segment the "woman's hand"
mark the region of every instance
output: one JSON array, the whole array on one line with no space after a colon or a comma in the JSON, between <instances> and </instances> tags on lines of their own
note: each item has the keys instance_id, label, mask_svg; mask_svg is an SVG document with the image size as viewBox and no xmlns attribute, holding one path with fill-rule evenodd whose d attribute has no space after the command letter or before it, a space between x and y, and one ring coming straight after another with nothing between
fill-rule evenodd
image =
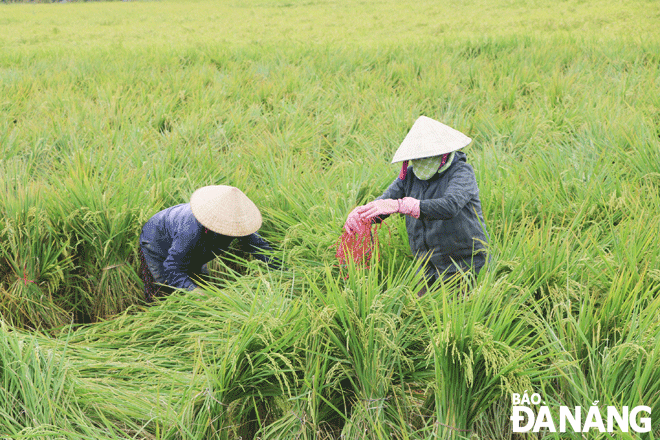
<instances>
[{"instance_id":1,"label":"woman's hand","mask_svg":"<svg viewBox=\"0 0 660 440\"><path fill-rule=\"evenodd\" d=\"M390 199L383 199L381 200L375 200L361 207L357 208L358 213L362 219L369 220L379 216L392 214L399 211L399 205L398 200Z\"/></svg>"},{"instance_id":2,"label":"woman's hand","mask_svg":"<svg viewBox=\"0 0 660 440\"><path fill-rule=\"evenodd\" d=\"M350 234L358 231L360 225L364 222L357 211L363 207L359 206L352 210L349 214L344 226L345 231Z\"/></svg>"}]
</instances>

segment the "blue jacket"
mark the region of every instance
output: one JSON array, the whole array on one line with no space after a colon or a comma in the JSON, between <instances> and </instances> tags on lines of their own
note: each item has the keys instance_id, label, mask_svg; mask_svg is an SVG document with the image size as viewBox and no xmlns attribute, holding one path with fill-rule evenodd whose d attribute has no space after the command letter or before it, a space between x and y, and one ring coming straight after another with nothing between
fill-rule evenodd
<instances>
[{"instance_id":1,"label":"blue jacket","mask_svg":"<svg viewBox=\"0 0 660 440\"><path fill-rule=\"evenodd\" d=\"M233 240L237 240L241 250L251 253L258 259L267 263L272 267L277 267L265 253L273 250L267 241L255 233L242 237L235 237L222 235L207 229L194 217L189 203L177 205L158 212L144 225L140 238L140 244L143 251L162 264L162 269L166 279L165 284L175 288L191 290L197 287L190 278L191 274L200 273L201 267L229 248Z\"/></svg>"},{"instance_id":2,"label":"blue jacket","mask_svg":"<svg viewBox=\"0 0 660 440\"><path fill-rule=\"evenodd\" d=\"M449 168L425 181L414 176L413 167L409 167L404 180L396 179L378 199L399 199L405 197L412 197L420 200L420 215L419 219L406 215L406 227L412 254L420 258L430 257L429 261L441 273L446 272L450 273L471 268L480 269L485 263L487 258L486 251L488 236L483 217L477 184L473 169L466 161L466 154L457 151Z\"/></svg>"}]
</instances>

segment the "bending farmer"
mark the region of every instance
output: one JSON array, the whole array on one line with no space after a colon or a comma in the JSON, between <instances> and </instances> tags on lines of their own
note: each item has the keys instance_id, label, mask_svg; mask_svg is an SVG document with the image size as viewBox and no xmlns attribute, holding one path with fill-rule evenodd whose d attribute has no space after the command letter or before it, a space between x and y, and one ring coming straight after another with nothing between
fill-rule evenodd
<instances>
[{"instance_id":1,"label":"bending farmer","mask_svg":"<svg viewBox=\"0 0 660 440\"><path fill-rule=\"evenodd\" d=\"M380 197L366 205L355 208L349 215L344 227L348 233L357 231L358 223L368 221L379 222L396 212L406 214L406 225L410 246L414 256L428 261L424 269L428 285L440 278L447 280L458 272L472 270L475 276L486 262L487 233L484 222L476 179L472 168L466 161L466 155L458 150L468 145L472 140L462 133L428 117L421 116L414 124L395 154L392 163L403 162L401 173Z\"/></svg>"},{"instance_id":2,"label":"bending farmer","mask_svg":"<svg viewBox=\"0 0 660 440\"><path fill-rule=\"evenodd\" d=\"M151 302L155 296L169 294L175 289L183 289L191 291L198 287L193 280L208 273L206 263L229 248L233 240L237 239L240 248L267 263L272 268L279 267L278 260L267 255L272 249L268 242L255 232L261 227L262 219L259 209L245 194L235 187L221 186L203 187L194 192L189 203L181 204L166 209L155 214L143 227L140 237L141 277L144 283L146 301Z\"/></svg>"}]
</instances>

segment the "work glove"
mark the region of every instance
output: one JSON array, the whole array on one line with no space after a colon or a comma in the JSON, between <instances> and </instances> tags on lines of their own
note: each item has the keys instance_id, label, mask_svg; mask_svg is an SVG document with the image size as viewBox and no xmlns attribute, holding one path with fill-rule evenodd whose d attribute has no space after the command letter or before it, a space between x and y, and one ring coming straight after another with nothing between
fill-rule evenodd
<instances>
[{"instance_id":1,"label":"work glove","mask_svg":"<svg viewBox=\"0 0 660 440\"><path fill-rule=\"evenodd\" d=\"M358 211L362 218L368 220L384 215L392 214L397 212L419 218L420 212L420 200L410 197L405 197L402 199L390 199L376 200L365 205L360 209Z\"/></svg>"},{"instance_id":2,"label":"work glove","mask_svg":"<svg viewBox=\"0 0 660 440\"><path fill-rule=\"evenodd\" d=\"M395 213L399 211L399 204L398 200L390 199L383 199L379 200L375 200L359 208L358 211L359 214L362 219L369 220L383 215L387 215Z\"/></svg>"},{"instance_id":3,"label":"work glove","mask_svg":"<svg viewBox=\"0 0 660 440\"><path fill-rule=\"evenodd\" d=\"M410 197L404 197L403 199L399 199L399 208L398 212L403 214L410 215L416 218L420 218L420 200Z\"/></svg>"},{"instance_id":4,"label":"work glove","mask_svg":"<svg viewBox=\"0 0 660 440\"><path fill-rule=\"evenodd\" d=\"M345 231L350 234L358 231L360 224L364 222L357 211L363 206L358 206L352 210L349 214L344 226Z\"/></svg>"}]
</instances>

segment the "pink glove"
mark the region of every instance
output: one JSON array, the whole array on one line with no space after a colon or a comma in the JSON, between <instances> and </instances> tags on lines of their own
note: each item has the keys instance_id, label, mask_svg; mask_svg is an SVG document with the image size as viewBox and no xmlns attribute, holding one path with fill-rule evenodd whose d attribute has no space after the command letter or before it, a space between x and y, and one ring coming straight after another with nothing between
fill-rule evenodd
<instances>
[{"instance_id":1,"label":"pink glove","mask_svg":"<svg viewBox=\"0 0 660 440\"><path fill-rule=\"evenodd\" d=\"M403 199L399 199L399 208L398 212L403 214L410 215L418 219L420 215L420 200L410 197L404 197Z\"/></svg>"},{"instance_id":2,"label":"pink glove","mask_svg":"<svg viewBox=\"0 0 660 440\"><path fill-rule=\"evenodd\" d=\"M370 220L378 216L391 214L399 211L399 204L398 200L390 199L385 199L381 200L375 200L359 208L357 212L363 219Z\"/></svg>"},{"instance_id":3,"label":"pink glove","mask_svg":"<svg viewBox=\"0 0 660 440\"><path fill-rule=\"evenodd\" d=\"M359 209L363 207L359 206L352 210L349 214L344 226L345 231L350 234L350 233L357 232L360 224L364 222L360 216L358 212Z\"/></svg>"},{"instance_id":4,"label":"pink glove","mask_svg":"<svg viewBox=\"0 0 660 440\"><path fill-rule=\"evenodd\" d=\"M420 200L410 197L405 197L402 199L392 199L376 200L354 210L365 220L369 220L378 216L392 214L397 212L419 218L420 214Z\"/></svg>"}]
</instances>

